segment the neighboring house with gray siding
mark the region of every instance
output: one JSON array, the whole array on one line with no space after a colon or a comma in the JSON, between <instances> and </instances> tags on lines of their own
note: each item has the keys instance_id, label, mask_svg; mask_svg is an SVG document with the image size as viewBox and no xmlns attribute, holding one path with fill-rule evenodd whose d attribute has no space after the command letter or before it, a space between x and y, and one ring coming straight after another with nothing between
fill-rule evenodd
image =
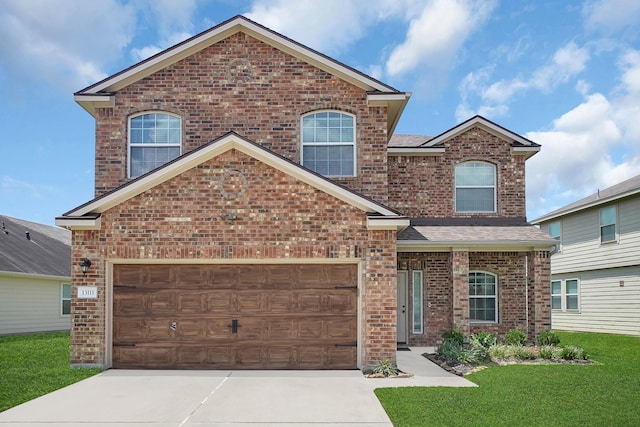
<instances>
[{"instance_id":1,"label":"neighboring house with gray siding","mask_svg":"<svg viewBox=\"0 0 640 427\"><path fill-rule=\"evenodd\" d=\"M614 333L640 336L640 179L639 175L547 214L533 221L557 240L558 244L551 258L552 287L552 329L563 330Z\"/></svg>"},{"instance_id":2,"label":"neighboring house with gray siding","mask_svg":"<svg viewBox=\"0 0 640 427\"><path fill-rule=\"evenodd\" d=\"M71 247L71 233L63 229L0 215L0 335L69 330L70 326L71 283L70 279Z\"/></svg>"}]
</instances>

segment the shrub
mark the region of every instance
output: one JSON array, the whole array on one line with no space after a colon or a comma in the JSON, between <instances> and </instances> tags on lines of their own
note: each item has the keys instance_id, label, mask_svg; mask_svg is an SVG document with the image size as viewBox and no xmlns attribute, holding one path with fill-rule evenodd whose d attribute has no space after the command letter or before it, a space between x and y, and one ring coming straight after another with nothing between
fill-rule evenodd
<instances>
[{"instance_id":1,"label":"shrub","mask_svg":"<svg viewBox=\"0 0 640 427\"><path fill-rule=\"evenodd\" d=\"M471 336L470 343L473 347L483 347L488 349L497 343L497 334L493 334L486 332L481 331Z\"/></svg>"},{"instance_id":2,"label":"shrub","mask_svg":"<svg viewBox=\"0 0 640 427\"><path fill-rule=\"evenodd\" d=\"M376 365L373 370L374 373L383 375L386 377L397 375L398 369L394 362L389 359L380 360Z\"/></svg>"},{"instance_id":3,"label":"shrub","mask_svg":"<svg viewBox=\"0 0 640 427\"><path fill-rule=\"evenodd\" d=\"M444 340L436 349L436 353L447 361L450 362L458 362L461 354L464 349L462 345L456 340L450 338Z\"/></svg>"},{"instance_id":4,"label":"shrub","mask_svg":"<svg viewBox=\"0 0 640 427\"><path fill-rule=\"evenodd\" d=\"M538 335L537 340L537 344L540 346L556 346L560 343L560 339L558 335L550 331L544 331Z\"/></svg>"},{"instance_id":5,"label":"shrub","mask_svg":"<svg viewBox=\"0 0 640 427\"><path fill-rule=\"evenodd\" d=\"M523 346L526 342L526 336L523 330L516 329L512 329L507 332L504 340L506 345L518 345Z\"/></svg>"},{"instance_id":6,"label":"shrub","mask_svg":"<svg viewBox=\"0 0 640 427\"><path fill-rule=\"evenodd\" d=\"M493 346L489 349L489 356L493 359L499 360L503 360L507 358L507 346L498 344Z\"/></svg>"},{"instance_id":7,"label":"shrub","mask_svg":"<svg viewBox=\"0 0 640 427\"><path fill-rule=\"evenodd\" d=\"M487 354L487 350L483 347L471 347L473 348L462 349L458 355L458 362L468 365L478 365L486 359Z\"/></svg>"},{"instance_id":8,"label":"shrub","mask_svg":"<svg viewBox=\"0 0 640 427\"><path fill-rule=\"evenodd\" d=\"M538 356L543 359L550 360L554 359L559 357L559 349L556 347L549 345L545 345L538 348Z\"/></svg>"},{"instance_id":9,"label":"shrub","mask_svg":"<svg viewBox=\"0 0 640 427\"><path fill-rule=\"evenodd\" d=\"M581 348L573 346L567 346L560 349L560 357L564 360L587 360L588 358L587 353Z\"/></svg>"},{"instance_id":10,"label":"shrub","mask_svg":"<svg viewBox=\"0 0 640 427\"><path fill-rule=\"evenodd\" d=\"M457 328L453 328L452 330L446 331L442 334L442 337L445 341L450 340L457 342L460 346L462 346L464 342L464 336L461 331Z\"/></svg>"},{"instance_id":11,"label":"shrub","mask_svg":"<svg viewBox=\"0 0 640 427\"><path fill-rule=\"evenodd\" d=\"M535 352L531 348L520 345L514 345L509 347L507 353L512 357L518 360L531 360L536 358Z\"/></svg>"}]
</instances>

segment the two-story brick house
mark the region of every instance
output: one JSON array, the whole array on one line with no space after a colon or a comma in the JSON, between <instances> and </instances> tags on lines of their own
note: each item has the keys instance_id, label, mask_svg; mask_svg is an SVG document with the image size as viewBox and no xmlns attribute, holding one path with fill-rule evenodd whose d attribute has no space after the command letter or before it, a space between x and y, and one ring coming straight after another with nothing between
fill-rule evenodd
<instances>
[{"instance_id":1,"label":"two-story brick house","mask_svg":"<svg viewBox=\"0 0 640 427\"><path fill-rule=\"evenodd\" d=\"M397 344L435 344L446 329L505 331L521 327L532 338L550 324L548 236L525 222L525 159L539 151L540 146L479 116L433 138L395 135L393 131L410 96L245 18L238 16L76 93L75 100L96 118L96 198L56 218L57 225L73 229L72 365L114 367L316 369L351 369L395 357Z\"/></svg>"}]
</instances>

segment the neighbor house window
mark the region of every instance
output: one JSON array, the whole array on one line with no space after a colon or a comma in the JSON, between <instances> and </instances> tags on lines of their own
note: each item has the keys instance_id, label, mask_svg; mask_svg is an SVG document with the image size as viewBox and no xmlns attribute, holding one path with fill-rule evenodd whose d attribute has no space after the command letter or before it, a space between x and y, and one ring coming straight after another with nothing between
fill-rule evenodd
<instances>
[{"instance_id":1,"label":"neighbor house window","mask_svg":"<svg viewBox=\"0 0 640 427\"><path fill-rule=\"evenodd\" d=\"M549 224L549 235L553 238L558 242L551 250L551 252L556 252L560 251L561 247L561 223L558 221Z\"/></svg>"},{"instance_id":2,"label":"neighbor house window","mask_svg":"<svg viewBox=\"0 0 640 427\"><path fill-rule=\"evenodd\" d=\"M551 302L553 310L562 311L579 311L579 283L578 279L568 279L566 280L553 280L551 283Z\"/></svg>"},{"instance_id":3,"label":"neighbor house window","mask_svg":"<svg viewBox=\"0 0 640 427\"><path fill-rule=\"evenodd\" d=\"M470 321L475 322L497 322L497 314L498 310L497 301L497 277L493 274L485 272L469 272L469 293Z\"/></svg>"},{"instance_id":4,"label":"neighbor house window","mask_svg":"<svg viewBox=\"0 0 640 427\"><path fill-rule=\"evenodd\" d=\"M134 178L142 175L180 156L182 132L181 125L181 118L172 114L162 113L145 113L129 118L129 177Z\"/></svg>"},{"instance_id":5,"label":"neighbor house window","mask_svg":"<svg viewBox=\"0 0 640 427\"><path fill-rule=\"evenodd\" d=\"M551 301L553 310L562 310L562 281L551 281Z\"/></svg>"},{"instance_id":6,"label":"neighbor house window","mask_svg":"<svg viewBox=\"0 0 640 427\"><path fill-rule=\"evenodd\" d=\"M305 115L302 119L302 148L301 161L304 166L322 175L336 177L346 177L355 176L355 119L353 115L335 111L323 111Z\"/></svg>"},{"instance_id":7,"label":"neighbor house window","mask_svg":"<svg viewBox=\"0 0 640 427\"><path fill-rule=\"evenodd\" d=\"M412 296L413 300L412 309L413 318L412 325L412 332L415 334L423 334L423 271L412 271Z\"/></svg>"},{"instance_id":8,"label":"neighbor house window","mask_svg":"<svg viewBox=\"0 0 640 427\"><path fill-rule=\"evenodd\" d=\"M495 166L491 164L483 162L472 161L460 164L455 167L455 192L456 212L496 212L496 175Z\"/></svg>"},{"instance_id":9,"label":"neighbor house window","mask_svg":"<svg viewBox=\"0 0 640 427\"><path fill-rule=\"evenodd\" d=\"M600 234L601 242L610 242L616 240L616 207L614 206L604 208L600 209Z\"/></svg>"},{"instance_id":10,"label":"neighbor house window","mask_svg":"<svg viewBox=\"0 0 640 427\"><path fill-rule=\"evenodd\" d=\"M71 284L61 284L61 315L69 315L71 312Z\"/></svg>"}]
</instances>

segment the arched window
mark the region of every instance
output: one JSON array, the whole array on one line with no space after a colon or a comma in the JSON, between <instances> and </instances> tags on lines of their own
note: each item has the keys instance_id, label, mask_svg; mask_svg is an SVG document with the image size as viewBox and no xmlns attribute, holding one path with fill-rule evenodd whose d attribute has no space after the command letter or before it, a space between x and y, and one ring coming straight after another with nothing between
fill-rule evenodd
<instances>
[{"instance_id":1,"label":"arched window","mask_svg":"<svg viewBox=\"0 0 640 427\"><path fill-rule=\"evenodd\" d=\"M355 176L355 119L352 115L337 111L322 111L308 114L302 117L302 145L301 162L306 167L325 176L338 177L350 177Z\"/></svg>"},{"instance_id":2,"label":"arched window","mask_svg":"<svg viewBox=\"0 0 640 427\"><path fill-rule=\"evenodd\" d=\"M498 321L498 307L497 276L488 272L478 271L471 271L469 274L469 296L470 322L477 322L494 323Z\"/></svg>"},{"instance_id":3,"label":"arched window","mask_svg":"<svg viewBox=\"0 0 640 427\"><path fill-rule=\"evenodd\" d=\"M181 141L182 137L181 118L175 115L164 113L143 113L129 118L128 136L129 156L129 177L134 178L142 175L180 156L181 152Z\"/></svg>"},{"instance_id":4,"label":"arched window","mask_svg":"<svg viewBox=\"0 0 640 427\"><path fill-rule=\"evenodd\" d=\"M496 175L495 166L488 163L476 161L472 161L459 164L455 168L455 206L456 212L496 212Z\"/></svg>"}]
</instances>

